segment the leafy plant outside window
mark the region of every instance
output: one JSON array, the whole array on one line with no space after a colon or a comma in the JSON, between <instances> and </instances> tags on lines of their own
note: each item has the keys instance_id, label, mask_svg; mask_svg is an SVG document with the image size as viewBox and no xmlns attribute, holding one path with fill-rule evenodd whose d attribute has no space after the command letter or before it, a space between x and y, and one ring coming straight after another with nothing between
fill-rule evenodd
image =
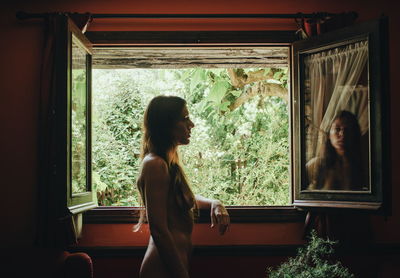
<instances>
[{"instance_id":1,"label":"leafy plant outside window","mask_svg":"<svg viewBox=\"0 0 400 278\"><path fill-rule=\"evenodd\" d=\"M226 205L287 205L289 201L289 155L288 136L287 69L214 69L193 68L189 69L165 69L93 70L93 77L93 167L92 180L97 193L99 205L128 206L138 206L140 203L135 184L140 162L140 149L141 127L144 110L151 98L160 94L171 94L180 96L187 100L188 107L192 120L196 125L192 132L191 145L181 147L181 159L194 192L208 197L221 199ZM255 78L251 83L249 76Z\"/></svg>"}]
</instances>

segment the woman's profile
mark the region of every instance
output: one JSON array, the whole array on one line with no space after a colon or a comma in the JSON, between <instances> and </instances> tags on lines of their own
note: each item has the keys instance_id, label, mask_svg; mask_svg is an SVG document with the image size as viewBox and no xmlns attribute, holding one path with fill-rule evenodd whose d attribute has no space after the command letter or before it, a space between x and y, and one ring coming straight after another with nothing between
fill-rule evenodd
<instances>
[{"instance_id":1,"label":"woman's profile","mask_svg":"<svg viewBox=\"0 0 400 278\"><path fill-rule=\"evenodd\" d=\"M344 110L339 112L333 120L327 135L321 148L320 154L312 159L306 164L306 168L308 189L313 190L368 190L368 176L365 171L363 165L361 149L361 133L358 121L354 114Z\"/></svg>"},{"instance_id":2,"label":"woman's profile","mask_svg":"<svg viewBox=\"0 0 400 278\"><path fill-rule=\"evenodd\" d=\"M194 209L210 209L212 226L218 225L220 234L224 234L229 224L229 215L221 202L194 195L191 190L179 161L177 149L179 145L187 145L190 141L191 129L195 126L189 117L189 113L184 99L174 96L157 96L151 100L144 114L142 146L142 164L137 184L140 193L146 210L146 214L150 232L150 238L140 271L140 277L144 278L169 277L189 278L189 260L192 248L191 237L193 225ZM135 231L139 230L145 218L142 213L139 223L135 227Z\"/></svg>"}]
</instances>

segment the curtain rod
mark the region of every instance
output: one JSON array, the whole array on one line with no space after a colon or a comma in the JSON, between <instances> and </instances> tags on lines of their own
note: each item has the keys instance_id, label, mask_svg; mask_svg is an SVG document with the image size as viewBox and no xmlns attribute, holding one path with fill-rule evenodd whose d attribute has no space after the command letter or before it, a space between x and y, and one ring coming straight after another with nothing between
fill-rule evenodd
<instances>
[{"instance_id":1,"label":"curtain rod","mask_svg":"<svg viewBox=\"0 0 400 278\"><path fill-rule=\"evenodd\" d=\"M311 13L303 14L305 13L285 14L91 14L92 18L136 18L159 19L163 18L168 19L175 19L182 18L191 19L222 18L220 19L227 18L252 18L250 19L259 18L295 18L293 19L302 18L323 18L334 15L336 14L324 12L318 12L316 13ZM29 13L20 11L16 13L16 17L19 19L43 18L47 17L50 13Z\"/></svg>"}]
</instances>

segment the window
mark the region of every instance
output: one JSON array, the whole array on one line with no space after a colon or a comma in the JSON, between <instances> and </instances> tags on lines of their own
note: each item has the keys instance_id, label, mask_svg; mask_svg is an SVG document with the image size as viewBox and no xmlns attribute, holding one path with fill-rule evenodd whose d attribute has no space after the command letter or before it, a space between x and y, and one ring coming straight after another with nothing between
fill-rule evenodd
<instances>
[{"instance_id":1,"label":"window","mask_svg":"<svg viewBox=\"0 0 400 278\"><path fill-rule=\"evenodd\" d=\"M294 205L300 207L343 207L377 209L382 207L386 174L384 164L386 152L385 138L382 132L386 122L384 109L385 101L385 83L382 75L385 71L387 57L380 43L386 41L384 21L377 21L372 23L364 24L362 28L357 26L344 29L320 37L294 43L291 55L295 64L289 70L289 76L293 77L293 91L289 96L290 130L289 148L291 160L289 177L292 188ZM307 146L305 142L310 139L306 134L305 129L307 112L305 102L306 88L304 78L308 74L303 62L316 52L345 47L356 38L358 43L360 37L368 42L368 65L366 69L371 103L368 107L370 140L370 189L363 192L346 192L342 191L326 192L316 190L311 193L305 185L305 171ZM92 173L90 152L91 146L90 126L92 122L90 118L90 83L91 79L90 56L85 55L87 63L80 62L78 68L75 83L69 83L72 87L62 88L68 92L63 99L69 109L66 113L67 118L63 120L65 130L69 132L67 138L68 152L63 158L70 163L66 165L68 196L69 200L78 200L67 202L74 213L86 210L95 205L92 179L98 181L98 173ZM139 46L153 46L157 48L174 45L178 47L219 47L236 46L251 49L262 47L284 47L291 48L295 38L293 32L95 32L87 34L88 39L98 47L107 48L124 45ZM231 209L234 222L237 215L237 221L267 221L298 220L300 215L294 206L284 207L233 207ZM121 206L118 210L100 209L87 214L93 216L92 220L98 217L111 216L110 221L132 221L131 214L135 209ZM237 171L241 166L241 161L234 159L233 170ZM76 42L78 52L82 60L84 47ZM85 75L87 90L78 89ZM86 92L86 96L74 98L74 92ZM84 103L86 99L86 122L79 115L85 115ZM74 184L74 180L82 180L84 185ZM67 74L61 71L66 76L76 77L73 73ZM72 135L76 130L80 130L77 136ZM227 109L226 104L219 109ZM253 67L261 70L266 67ZM317 41L323 44L318 46ZM129 219L123 217L129 215Z\"/></svg>"},{"instance_id":2,"label":"window","mask_svg":"<svg viewBox=\"0 0 400 278\"><path fill-rule=\"evenodd\" d=\"M140 206L139 196L132 183L138 175L140 159L141 129L144 111L151 98L159 94L172 94L186 98L192 121L197 125L192 131L191 144L180 148L180 155L189 178L194 192L210 198L219 199L227 206L285 206L291 204L290 195L289 116L289 98L288 67L289 47L266 47L258 46L246 47L231 46L227 47L165 47L157 48L151 47L95 48L93 60L93 160L93 183L98 192L98 205L125 206Z\"/></svg>"},{"instance_id":3,"label":"window","mask_svg":"<svg viewBox=\"0 0 400 278\"><path fill-rule=\"evenodd\" d=\"M388 129L387 115L388 110L387 93L387 18L366 22L322 35L317 38L294 43L294 75L296 79L294 83L294 99L299 105L295 106L294 121L300 140L295 140L293 144L297 161L296 169L294 204L303 207L318 207L351 208L383 211L387 209L385 200L388 196L386 190L388 176L386 162L388 158L388 138L383 132ZM336 135L340 133L340 141Z\"/></svg>"},{"instance_id":4,"label":"window","mask_svg":"<svg viewBox=\"0 0 400 278\"><path fill-rule=\"evenodd\" d=\"M56 75L55 79L57 91L56 98L57 112L55 116L56 122L55 132L56 132L58 148L56 162L57 189L63 197L66 205L72 213L79 213L97 206L93 198L93 193L91 179L91 108L90 104L91 100L91 44L75 25L68 17L61 15L58 18L59 28L65 32L59 32L57 43L55 62Z\"/></svg>"}]
</instances>

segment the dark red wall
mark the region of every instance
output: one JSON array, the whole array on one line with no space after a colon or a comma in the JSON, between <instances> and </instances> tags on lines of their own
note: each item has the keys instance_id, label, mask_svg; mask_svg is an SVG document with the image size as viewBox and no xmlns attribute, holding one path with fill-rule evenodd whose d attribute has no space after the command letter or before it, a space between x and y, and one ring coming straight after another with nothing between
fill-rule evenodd
<instances>
[{"instance_id":1,"label":"dark red wall","mask_svg":"<svg viewBox=\"0 0 400 278\"><path fill-rule=\"evenodd\" d=\"M5 247L28 247L33 245L36 212L37 138L37 122L39 87L39 76L42 51L42 24L41 20L18 21L15 17L15 11L41 12L62 11L104 13L295 13L299 12L308 13L320 11L333 12L356 11L359 15L359 21L378 18L381 14L389 15L390 49L390 69L391 127L391 147L392 159L390 163L392 172L391 183L393 203L392 216L385 218L381 216L372 216L371 221L375 241L381 243L400 244L400 202L395 200L399 195L400 175L398 171L400 164L399 146L395 143L400 141L400 135L397 122L400 118L400 110L396 106L400 102L397 83L399 74L400 25L399 6L395 1L384 0L378 1L352 0L321 1L315 0L292 1L238 0L209 0L195 1L173 0L165 1L157 0L135 1L120 0L86 1L14 1L3 5L0 12L1 31L0 58L1 63L0 96L2 132L0 137L2 182L1 182L2 198L1 202L3 223L1 230L1 245ZM295 25L291 21L283 20L219 20L96 20L90 25L89 30L261 30L293 29ZM205 225L197 225L194 235L194 244L199 245L242 245L295 244L301 243L301 223L278 224L266 223L264 224L233 224L229 234L224 237L220 237ZM147 233L140 236L130 234L130 225L87 225L84 229L84 237L81 244L91 246L121 246L146 245ZM220 262L229 267L235 260L224 259ZM201 265L207 258L200 259L194 264ZM115 264L124 264L122 259Z\"/></svg>"}]
</instances>

